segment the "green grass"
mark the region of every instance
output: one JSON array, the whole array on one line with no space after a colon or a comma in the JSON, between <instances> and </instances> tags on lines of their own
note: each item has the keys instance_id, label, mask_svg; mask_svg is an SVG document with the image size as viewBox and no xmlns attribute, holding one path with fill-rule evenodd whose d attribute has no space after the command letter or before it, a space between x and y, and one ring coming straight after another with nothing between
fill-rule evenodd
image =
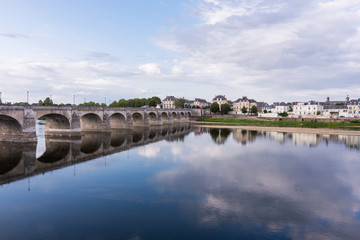
<instances>
[{"instance_id":1,"label":"green grass","mask_svg":"<svg viewBox=\"0 0 360 240\"><path fill-rule=\"evenodd\" d=\"M225 118L209 118L205 119L201 119L197 121L207 123L215 123L225 125L231 125L250 126L254 126L277 127L288 127L311 128L323 128L340 129L355 130L360 131L360 123L354 121L350 123L330 122L309 122L287 121L275 121L261 120L247 119Z\"/></svg>"}]
</instances>

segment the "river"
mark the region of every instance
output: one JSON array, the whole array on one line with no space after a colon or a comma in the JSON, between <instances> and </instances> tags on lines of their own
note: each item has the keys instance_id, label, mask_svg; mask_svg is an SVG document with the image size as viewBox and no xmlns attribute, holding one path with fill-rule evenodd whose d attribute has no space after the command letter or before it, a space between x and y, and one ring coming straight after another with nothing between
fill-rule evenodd
<instances>
[{"instance_id":1,"label":"river","mask_svg":"<svg viewBox=\"0 0 360 240\"><path fill-rule=\"evenodd\" d=\"M0 239L298 239L360 239L360 136L328 135L289 133L196 127L187 124L116 131L106 134L86 133L80 139L44 138L44 125L38 125L38 144L0 144Z\"/></svg>"}]
</instances>

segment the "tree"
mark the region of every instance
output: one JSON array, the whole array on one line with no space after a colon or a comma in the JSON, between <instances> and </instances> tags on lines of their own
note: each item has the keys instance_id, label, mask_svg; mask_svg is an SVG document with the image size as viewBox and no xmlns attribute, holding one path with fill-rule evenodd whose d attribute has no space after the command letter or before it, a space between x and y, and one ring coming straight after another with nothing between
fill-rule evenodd
<instances>
[{"instance_id":1,"label":"tree","mask_svg":"<svg viewBox=\"0 0 360 240\"><path fill-rule=\"evenodd\" d=\"M257 107L254 105L253 105L250 110L251 113L257 113L258 111Z\"/></svg>"},{"instance_id":2,"label":"tree","mask_svg":"<svg viewBox=\"0 0 360 240\"><path fill-rule=\"evenodd\" d=\"M43 101L41 100L38 101L38 105L41 106L41 105L44 106L50 106L54 105L52 100L48 97Z\"/></svg>"},{"instance_id":3,"label":"tree","mask_svg":"<svg viewBox=\"0 0 360 240\"><path fill-rule=\"evenodd\" d=\"M219 112L219 108L220 110L219 105L217 102L213 102L215 103L212 103L210 107L210 111L213 113L215 113Z\"/></svg>"},{"instance_id":4,"label":"tree","mask_svg":"<svg viewBox=\"0 0 360 240\"><path fill-rule=\"evenodd\" d=\"M243 106L241 110L243 114L247 113L247 109L244 105L244 108Z\"/></svg>"},{"instance_id":5,"label":"tree","mask_svg":"<svg viewBox=\"0 0 360 240\"><path fill-rule=\"evenodd\" d=\"M320 115L322 113L319 111L317 111L317 115Z\"/></svg>"},{"instance_id":6,"label":"tree","mask_svg":"<svg viewBox=\"0 0 360 240\"><path fill-rule=\"evenodd\" d=\"M230 105L226 103L224 104L222 104L220 110L221 108L221 113L224 114L228 114L228 113L231 109Z\"/></svg>"},{"instance_id":7,"label":"tree","mask_svg":"<svg viewBox=\"0 0 360 240\"><path fill-rule=\"evenodd\" d=\"M43 105L48 106L49 106L53 105L53 101L48 97L44 100Z\"/></svg>"},{"instance_id":8,"label":"tree","mask_svg":"<svg viewBox=\"0 0 360 240\"><path fill-rule=\"evenodd\" d=\"M288 113L286 112L282 112L284 113L278 113L279 116L283 117L287 117L288 115Z\"/></svg>"},{"instance_id":9,"label":"tree","mask_svg":"<svg viewBox=\"0 0 360 240\"><path fill-rule=\"evenodd\" d=\"M267 113L267 110L266 109L262 112Z\"/></svg>"},{"instance_id":10,"label":"tree","mask_svg":"<svg viewBox=\"0 0 360 240\"><path fill-rule=\"evenodd\" d=\"M152 97L147 99L147 105L151 107L155 107L159 104L161 104L161 101L159 97L154 96Z\"/></svg>"},{"instance_id":11,"label":"tree","mask_svg":"<svg viewBox=\"0 0 360 240\"><path fill-rule=\"evenodd\" d=\"M176 108L184 108L185 104L185 99L183 98L178 98L174 100L174 104Z\"/></svg>"}]
</instances>

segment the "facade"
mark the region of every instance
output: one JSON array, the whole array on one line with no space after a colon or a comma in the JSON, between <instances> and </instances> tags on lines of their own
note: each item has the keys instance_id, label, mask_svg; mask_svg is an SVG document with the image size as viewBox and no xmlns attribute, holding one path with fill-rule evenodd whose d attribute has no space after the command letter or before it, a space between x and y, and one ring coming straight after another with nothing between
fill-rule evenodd
<instances>
[{"instance_id":1,"label":"facade","mask_svg":"<svg viewBox=\"0 0 360 240\"><path fill-rule=\"evenodd\" d=\"M323 112L324 108L324 106L318 102L314 101L310 101L308 102L304 102L296 103L296 105L294 105L293 114L293 115L302 116L316 116L318 112L318 111Z\"/></svg>"},{"instance_id":2,"label":"facade","mask_svg":"<svg viewBox=\"0 0 360 240\"><path fill-rule=\"evenodd\" d=\"M252 106L257 106L257 104L255 100L253 99L249 99L245 96L242 96L244 97L238 99L234 102L233 103L233 110L235 114L242 114L242 109L244 106L247 110L247 112L250 112Z\"/></svg>"},{"instance_id":3,"label":"facade","mask_svg":"<svg viewBox=\"0 0 360 240\"><path fill-rule=\"evenodd\" d=\"M350 100L347 106L348 110L348 115L351 117L360 117L360 98L356 100Z\"/></svg>"},{"instance_id":4,"label":"facade","mask_svg":"<svg viewBox=\"0 0 360 240\"><path fill-rule=\"evenodd\" d=\"M204 108L210 105L212 105L204 99L199 98L195 98L194 102L193 100L193 104L192 106L196 108Z\"/></svg>"},{"instance_id":5,"label":"facade","mask_svg":"<svg viewBox=\"0 0 360 240\"><path fill-rule=\"evenodd\" d=\"M166 98L162 100L162 102L163 108L168 109L174 109L175 107L175 106L174 102L176 98L173 96L167 96Z\"/></svg>"},{"instance_id":6,"label":"facade","mask_svg":"<svg viewBox=\"0 0 360 240\"><path fill-rule=\"evenodd\" d=\"M273 105L267 105L262 108L262 112L264 112L266 109L266 112L274 112L275 108L276 107L272 104Z\"/></svg>"},{"instance_id":7,"label":"facade","mask_svg":"<svg viewBox=\"0 0 360 240\"><path fill-rule=\"evenodd\" d=\"M217 102L219 105L220 111L221 109L221 105L224 104L229 104L231 107L230 103L225 96L226 95L218 95L214 97L212 101L212 103Z\"/></svg>"},{"instance_id":8,"label":"facade","mask_svg":"<svg viewBox=\"0 0 360 240\"><path fill-rule=\"evenodd\" d=\"M194 101L192 100L187 100L186 98L185 103L185 108L192 108L192 107L194 103Z\"/></svg>"},{"instance_id":9,"label":"facade","mask_svg":"<svg viewBox=\"0 0 360 240\"><path fill-rule=\"evenodd\" d=\"M212 103L217 102L219 105L220 106L223 104L227 103L228 105L229 103L229 102L225 96L226 95L218 95L214 97L212 101Z\"/></svg>"},{"instance_id":10,"label":"facade","mask_svg":"<svg viewBox=\"0 0 360 240\"><path fill-rule=\"evenodd\" d=\"M259 113L263 112L269 105L267 103L263 102L256 102L257 108Z\"/></svg>"},{"instance_id":11,"label":"facade","mask_svg":"<svg viewBox=\"0 0 360 240\"><path fill-rule=\"evenodd\" d=\"M348 111L348 107L344 105L325 105L322 114L327 117L347 117L349 116Z\"/></svg>"},{"instance_id":12,"label":"facade","mask_svg":"<svg viewBox=\"0 0 360 240\"><path fill-rule=\"evenodd\" d=\"M274 107L275 106L273 110L274 113L278 113L289 112L291 110L291 106L283 102L279 103L274 103Z\"/></svg>"}]
</instances>

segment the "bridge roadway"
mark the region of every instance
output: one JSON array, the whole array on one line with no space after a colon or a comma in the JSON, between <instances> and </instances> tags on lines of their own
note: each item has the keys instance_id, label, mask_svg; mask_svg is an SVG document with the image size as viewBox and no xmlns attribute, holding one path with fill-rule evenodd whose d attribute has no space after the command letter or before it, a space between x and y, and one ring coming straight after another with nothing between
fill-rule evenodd
<instances>
[{"instance_id":1,"label":"bridge roadway","mask_svg":"<svg viewBox=\"0 0 360 240\"><path fill-rule=\"evenodd\" d=\"M111 132L95 133L88 132L83 134L81 139L65 138L56 138L50 137L46 138L46 150L40 157L36 158L36 143L20 143L0 142L0 185L9 183L29 177L34 175L41 174L68 166L131 149L132 148L142 146L162 140L171 141L175 141L183 138L193 130L188 122L182 124L178 124L159 126L142 127L124 130L112 130Z\"/></svg>"},{"instance_id":2,"label":"bridge roadway","mask_svg":"<svg viewBox=\"0 0 360 240\"><path fill-rule=\"evenodd\" d=\"M170 124L178 122L185 122L192 118L201 117L201 110L197 109L167 109L145 108L118 108L96 107L86 107L66 106L62 107L54 106L6 106L2 105L0 108L0 141L21 142L36 142L36 121L39 119L45 119L45 135L50 136L64 136L68 137L81 136L81 132L106 132L115 129L130 128L136 126L144 126Z\"/></svg>"}]
</instances>

